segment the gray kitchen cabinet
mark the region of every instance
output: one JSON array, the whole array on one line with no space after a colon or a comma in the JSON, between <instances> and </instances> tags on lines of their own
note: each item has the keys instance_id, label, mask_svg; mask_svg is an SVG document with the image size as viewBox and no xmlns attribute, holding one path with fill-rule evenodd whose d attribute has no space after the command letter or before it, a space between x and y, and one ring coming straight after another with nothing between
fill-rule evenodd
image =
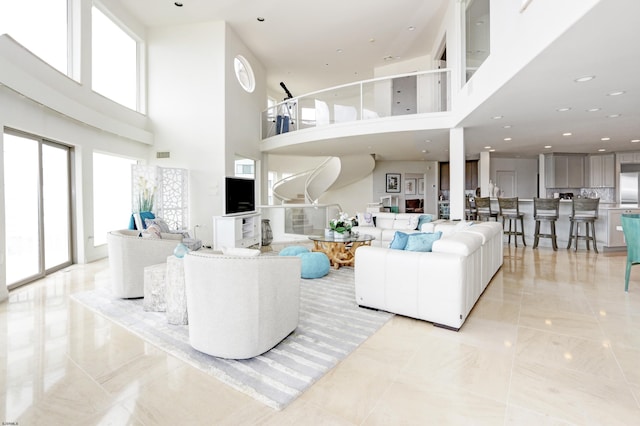
<instances>
[{"instance_id":1,"label":"gray kitchen cabinet","mask_svg":"<svg viewBox=\"0 0 640 426\"><path fill-rule=\"evenodd\" d=\"M585 155L580 155L549 154L545 156L545 186L548 188L580 188L584 186L585 164Z\"/></svg>"},{"instance_id":2,"label":"gray kitchen cabinet","mask_svg":"<svg viewBox=\"0 0 640 426\"><path fill-rule=\"evenodd\" d=\"M640 163L640 152L621 152L623 153L618 153L620 164L635 163Z\"/></svg>"},{"instance_id":3,"label":"gray kitchen cabinet","mask_svg":"<svg viewBox=\"0 0 640 426\"><path fill-rule=\"evenodd\" d=\"M618 247L626 247L626 244L623 232L617 229L617 227L621 226L621 218L623 214L640 214L640 209L610 209L608 212L608 225L607 229L608 233L607 238L607 246L611 248Z\"/></svg>"},{"instance_id":4,"label":"gray kitchen cabinet","mask_svg":"<svg viewBox=\"0 0 640 426\"><path fill-rule=\"evenodd\" d=\"M608 154L606 155L593 155L589 156L589 187L615 187L615 158L613 154Z\"/></svg>"}]
</instances>

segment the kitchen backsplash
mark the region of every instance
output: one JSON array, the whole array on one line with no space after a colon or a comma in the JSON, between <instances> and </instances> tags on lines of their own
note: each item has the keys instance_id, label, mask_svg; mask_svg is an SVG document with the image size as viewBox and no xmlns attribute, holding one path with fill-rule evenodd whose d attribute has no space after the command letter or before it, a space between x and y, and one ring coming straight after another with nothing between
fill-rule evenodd
<instances>
[{"instance_id":1,"label":"kitchen backsplash","mask_svg":"<svg viewBox=\"0 0 640 426\"><path fill-rule=\"evenodd\" d=\"M615 202L615 188L608 187L604 188L546 188L546 197L553 199L554 193L573 193L574 197L580 196L583 198L600 198L600 202Z\"/></svg>"}]
</instances>

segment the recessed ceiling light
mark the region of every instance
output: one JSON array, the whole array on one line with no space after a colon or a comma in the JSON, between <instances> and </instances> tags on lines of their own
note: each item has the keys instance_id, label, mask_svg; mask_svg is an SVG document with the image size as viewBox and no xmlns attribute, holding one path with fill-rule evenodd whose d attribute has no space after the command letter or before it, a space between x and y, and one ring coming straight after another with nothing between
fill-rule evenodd
<instances>
[{"instance_id":1,"label":"recessed ceiling light","mask_svg":"<svg viewBox=\"0 0 640 426\"><path fill-rule=\"evenodd\" d=\"M607 150L603 148L601 148L597 150L600 152L604 152Z\"/></svg>"},{"instance_id":2,"label":"recessed ceiling light","mask_svg":"<svg viewBox=\"0 0 640 426\"><path fill-rule=\"evenodd\" d=\"M174 5L178 7L183 7L183 3L181 2L174 2Z\"/></svg>"},{"instance_id":3,"label":"recessed ceiling light","mask_svg":"<svg viewBox=\"0 0 640 426\"><path fill-rule=\"evenodd\" d=\"M566 132L561 135L565 136L570 136L573 134L570 132Z\"/></svg>"},{"instance_id":4,"label":"recessed ceiling light","mask_svg":"<svg viewBox=\"0 0 640 426\"><path fill-rule=\"evenodd\" d=\"M505 129L509 129L513 126L509 125L506 125L502 127Z\"/></svg>"},{"instance_id":5,"label":"recessed ceiling light","mask_svg":"<svg viewBox=\"0 0 640 426\"><path fill-rule=\"evenodd\" d=\"M578 83L585 82L589 81L595 78L595 76L584 76L579 78L578 78L573 81L578 82L580 82Z\"/></svg>"},{"instance_id":6,"label":"recessed ceiling light","mask_svg":"<svg viewBox=\"0 0 640 426\"><path fill-rule=\"evenodd\" d=\"M430 143L432 141L430 139L426 139L425 141L426 143Z\"/></svg>"},{"instance_id":7,"label":"recessed ceiling light","mask_svg":"<svg viewBox=\"0 0 640 426\"><path fill-rule=\"evenodd\" d=\"M342 53L343 51L343 49L339 48L335 51L338 53Z\"/></svg>"},{"instance_id":8,"label":"recessed ceiling light","mask_svg":"<svg viewBox=\"0 0 640 426\"><path fill-rule=\"evenodd\" d=\"M615 92L611 92L606 95L608 96L617 96L621 95L625 93L625 91L613 91Z\"/></svg>"},{"instance_id":9,"label":"recessed ceiling light","mask_svg":"<svg viewBox=\"0 0 640 426\"><path fill-rule=\"evenodd\" d=\"M427 150L422 149L424 150L420 151L423 153L427 153Z\"/></svg>"},{"instance_id":10,"label":"recessed ceiling light","mask_svg":"<svg viewBox=\"0 0 640 426\"><path fill-rule=\"evenodd\" d=\"M547 145L543 147L546 149L549 149L553 147L551 145Z\"/></svg>"},{"instance_id":11,"label":"recessed ceiling light","mask_svg":"<svg viewBox=\"0 0 640 426\"><path fill-rule=\"evenodd\" d=\"M492 119L501 119L504 117L500 115L496 115L498 116L493 116Z\"/></svg>"},{"instance_id":12,"label":"recessed ceiling light","mask_svg":"<svg viewBox=\"0 0 640 426\"><path fill-rule=\"evenodd\" d=\"M375 43L376 39L375 41L375 38L370 38L369 41L371 43Z\"/></svg>"},{"instance_id":13,"label":"recessed ceiling light","mask_svg":"<svg viewBox=\"0 0 640 426\"><path fill-rule=\"evenodd\" d=\"M640 142L640 139L633 139L629 142L634 143L636 143Z\"/></svg>"},{"instance_id":14,"label":"recessed ceiling light","mask_svg":"<svg viewBox=\"0 0 640 426\"><path fill-rule=\"evenodd\" d=\"M601 141L609 141L610 139L610 137L603 137L602 136Z\"/></svg>"},{"instance_id":15,"label":"recessed ceiling light","mask_svg":"<svg viewBox=\"0 0 640 426\"><path fill-rule=\"evenodd\" d=\"M495 152L495 149L490 149L489 152Z\"/></svg>"},{"instance_id":16,"label":"recessed ceiling light","mask_svg":"<svg viewBox=\"0 0 640 426\"><path fill-rule=\"evenodd\" d=\"M382 59L385 61L390 61L394 59L393 56L389 55L387 56L386 56Z\"/></svg>"},{"instance_id":17,"label":"recessed ceiling light","mask_svg":"<svg viewBox=\"0 0 640 426\"><path fill-rule=\"evenodd\" d=\"M561 107L563 108L558 108L557 111L561 112L565 112L571 110L571 108L569 107Z\"/></svg>"},{"instance_id":18,"label":"recessed ceiling light","mask_svg":"<svg viewBox=\"0 0 640 426\"><path fill-rule=\"evenodd\" d=\"M607 115L607 118L616 118L620 117L621 114L610 114L612 115Z\"/></svg>"},{"instance_id":19,"label":"recessed ceiling light","mask_svg":"<svg viewBox=\"0 0 640 426\"><path fill-rule=\"evenodd\" d=\"M591 108L585 111L589 112L596 112L601 110L601 108Z\"/></svg>"},{"instance_id":20,"label":"recessed ceiling light","mask_svg":"<svg viewBox=\"0 0 640 426\"><path fill-rule=\"evenodd\" d=\"M476 25L479 26L484 24L484 21L480 20L476 22Z\"/></svg>"},{"instance_id":21,"label":"recessed ceiling light","mask_svg":"<svg viewBox=\"0 0 640 426\"><path fill-rule=\"evenodd\" d=\"M262 22L266 21L265 20L265 18L263 17L257 17L257 21Z\"/></svg>"},{"instance_id":22,"label":"recessed ceiling light","mask_svg":"<svg viewBox=\"0 0 640 426\"><path fill-rule=\"evenodd\" d=\"M491 149L491 146L485 146L484 149Z\"/></svg>"},{"instance_id":23,"label":"recessed ceiling light","mask_svg":"<svg viewBox=\"0 0 640 426\"><path fill-rule=\"evenodd\" d=\"M410 26L406 29L408 29L408 31L414 31L415 29L415 27L414 26Z\"/></svg>"},{"instance_id":24,"label":"recessed ceiling light","mask_svg":"<svg viewBox=\"0 0 640 426\"><path fill-rule=\"evenodd\" d=\"M504 141L510 141L513 139L511 137L508 137L504 138Z\"/></svg>"}]
</instances>

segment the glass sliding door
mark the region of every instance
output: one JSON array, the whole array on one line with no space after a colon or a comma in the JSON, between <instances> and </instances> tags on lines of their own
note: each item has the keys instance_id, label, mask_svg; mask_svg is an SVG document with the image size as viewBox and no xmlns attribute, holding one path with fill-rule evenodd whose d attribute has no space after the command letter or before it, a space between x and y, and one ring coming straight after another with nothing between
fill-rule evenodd
<instances>
[{"instance_id":1,"label":"glass sliding door","mask_svg":"<svg viewBox=\"0 0 640 426\"><path fill-rule=\"evenodd\" d=\"M42 190L43 206L44 264L46 272L60 266L64 266L71 263L71 216L70 205L71 201L69 172L70 168L69 147L45 143L42 146Z\"/></svg>"},{"instance_id":2,"label":"glass sliding door","mask_svg":"<svg viewBox=\"0 0 640 426\"><path fill-rule=\"evenodd\" d=\"M70 149L66 146L45 142L39 138L27 135L6 132L3 139L4 153L5 210L6 280L8 287L12 288L43 276L47 272L55 270L71 264L71 240Z\"/></svg>"}]
</instances>

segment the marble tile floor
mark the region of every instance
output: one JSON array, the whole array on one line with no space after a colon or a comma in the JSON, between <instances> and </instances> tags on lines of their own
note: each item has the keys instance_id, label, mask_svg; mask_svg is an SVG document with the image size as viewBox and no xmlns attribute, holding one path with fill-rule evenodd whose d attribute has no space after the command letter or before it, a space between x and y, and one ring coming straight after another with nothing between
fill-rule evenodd
<instances>
[{"instance_id":1,"label":"marble tile floor","mask_svg":"<svg viewBox=\"0 0 640 426\"><path fill-rule=\"evenodd\" d=\"M0 422L22 425L357 425L640 425L640 266L633 268L629 294L624 292L625 253L608 253L505 246L504 263L458 333L434 327L429 323L397 316L283 411L275 411L234 390L147 343L68 298L71 293L109 284L108 262L104 260L85 265L75 265L10 293L10 300L0 305Z\"/></svg>"}]
</instances>

